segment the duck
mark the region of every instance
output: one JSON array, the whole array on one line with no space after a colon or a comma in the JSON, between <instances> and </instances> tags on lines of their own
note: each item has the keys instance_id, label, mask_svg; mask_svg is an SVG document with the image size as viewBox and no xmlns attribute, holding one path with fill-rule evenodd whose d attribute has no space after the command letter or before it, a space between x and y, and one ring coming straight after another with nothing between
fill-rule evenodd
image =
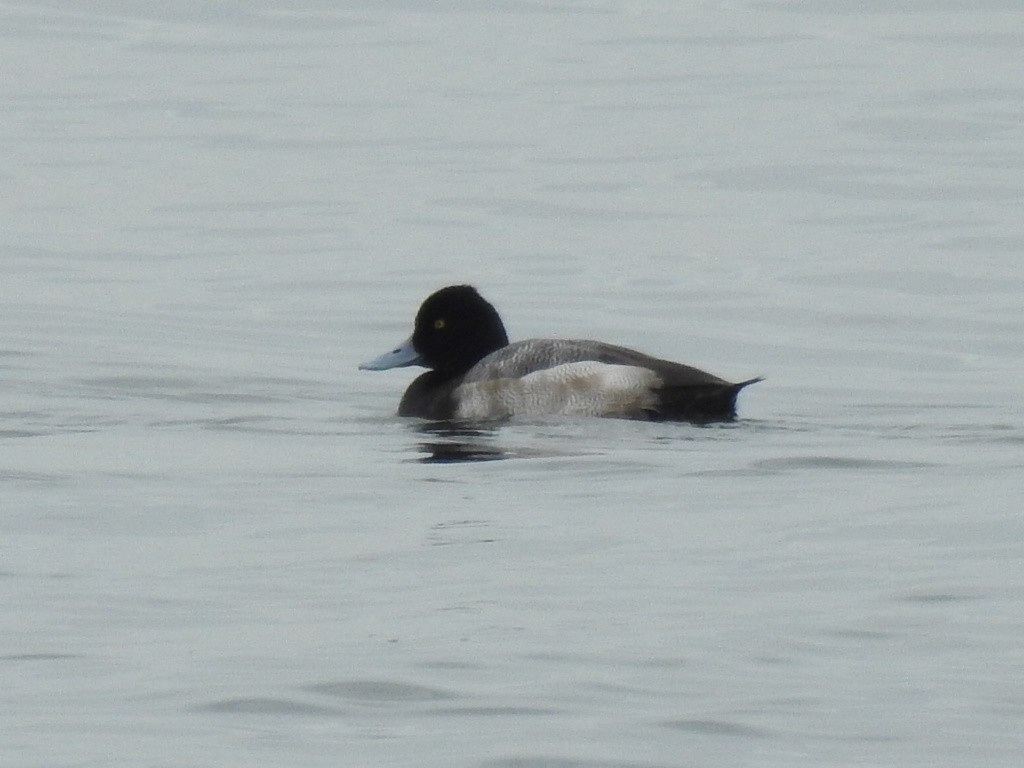
<instances>
[{"instance_id":1,"label":"duck","mask_svg":"<svg viewBox=\"0 0 1024 768\"><path fill-rule=\"evenodd\" d=\"M761 376L734 383L689 365L660 359L629 348L592 340L535 338L511 343L498 311L471 285L451 285L435 291L419 306L411 336L396 348L359 365L360 370L379 371L408 366L422 366L428 368L409 385L399 404L398 415L439 421L482 422L524 417L583 416L705 424L735 420L737 394L747 386L763 380Z\"/></svg>"}]
</instances>

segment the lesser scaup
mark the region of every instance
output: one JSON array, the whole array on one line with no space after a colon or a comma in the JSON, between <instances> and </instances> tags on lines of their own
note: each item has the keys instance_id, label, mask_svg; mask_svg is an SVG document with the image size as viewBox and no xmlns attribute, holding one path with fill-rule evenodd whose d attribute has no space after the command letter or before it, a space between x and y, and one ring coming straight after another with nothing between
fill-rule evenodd
<instances>
[{"instance_id":1,"label":"lesser scaup","mask_svg":"<svg viewBox=\"0 0 1024 768\"><path fill-rule=\"evenodd\" d=\"M417 313L412 336L399 347L359 366L363 370L381 370L418 364L431 369L414 380L403 395L398 414L440 420L490 420L514 416L577 415L698 422L726 421L735 418L735 401L740 389L761 379L732 383L693 367L656 358L631 349L589 340L533 339L510 344L498 312L472 286L460 285L439 289L425 300Z\"/></svg>"}]
</instances>

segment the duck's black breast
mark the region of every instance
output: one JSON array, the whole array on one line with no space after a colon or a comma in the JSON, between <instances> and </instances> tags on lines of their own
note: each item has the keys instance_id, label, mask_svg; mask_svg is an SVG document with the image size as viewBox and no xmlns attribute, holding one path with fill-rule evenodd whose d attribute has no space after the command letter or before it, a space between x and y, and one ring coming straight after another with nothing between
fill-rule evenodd
<instances>
[{"instance_id":1,"label":"duck's black breast","mask_svg":"<svg viewBox=\"0 0 1024 768\"><path fill-rule=\"evenodd\" d=\"M427 371L416 378L407 388L399 404L398 415L418 417L435 420L448 420L455 418L457 406L453 393L461 377L447 377L437 371Z\"/></svg>"}]
</instances>

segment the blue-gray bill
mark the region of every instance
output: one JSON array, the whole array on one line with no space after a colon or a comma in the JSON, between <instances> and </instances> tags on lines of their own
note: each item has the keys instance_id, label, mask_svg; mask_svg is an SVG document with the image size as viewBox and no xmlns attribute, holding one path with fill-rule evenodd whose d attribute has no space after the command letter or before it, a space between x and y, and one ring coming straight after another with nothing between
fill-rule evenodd
<instances>
[{"instance_id":1,"label":"blue-gray bill","mask_svg":"<svg viewBox=\"0 0 1024 768\"><path fill-rule=\"evenodd\" d=\"M358 369L377 371L422 364L420 355L413 347L412 336L395 349L369 361L360 364Z\"/></svg>"}]
</instances>

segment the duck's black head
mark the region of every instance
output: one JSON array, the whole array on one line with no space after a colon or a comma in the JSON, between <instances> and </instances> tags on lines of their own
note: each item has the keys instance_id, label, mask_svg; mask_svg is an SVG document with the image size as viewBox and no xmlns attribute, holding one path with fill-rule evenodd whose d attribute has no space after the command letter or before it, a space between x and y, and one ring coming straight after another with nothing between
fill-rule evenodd
<instances>
[{"instance_id":1,"label":"duck's black head","mask_svg":"<svg viewBox=\"0 0 1024 768\"><path fill-rule=\"evenodd\" d=\"M412 337L413 346L420 356L422 365L449 374L463 374L484 357L508 344L508 337L499 315L492 305L480 296L476 289L468 285L458 285L443 288L430 295L419 308Z\"/></svg>"}]
</instances>

